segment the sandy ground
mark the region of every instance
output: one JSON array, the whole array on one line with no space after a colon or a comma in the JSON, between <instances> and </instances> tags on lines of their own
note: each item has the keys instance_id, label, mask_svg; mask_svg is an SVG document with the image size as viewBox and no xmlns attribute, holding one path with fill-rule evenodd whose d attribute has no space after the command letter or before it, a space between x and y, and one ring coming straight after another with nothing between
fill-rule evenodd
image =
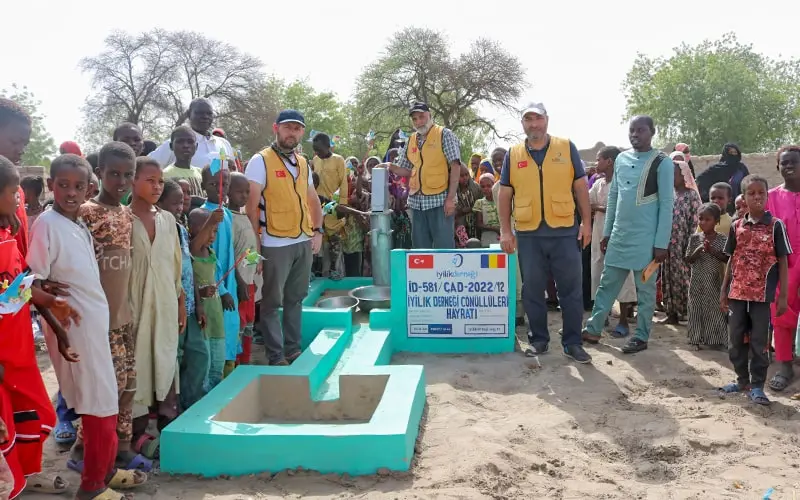
<instances>
[{"instance_id":1,"label":"sandy ground","mask_svg":"<svg viewBox=\"0 0 800 500\"><path fill-rule=\"evenodd\" d=\"M595 364L578 367L555 351L540 357L541 367L520 353L490 356L399 355L393 361L400 364L423 364L426 370L428 407L421 431L415 463L410 473L353 478L297 471L230 479L203 479L155 474L147 485L135 494L137 499L209 499L224 500L288 498L463 499L683 499L762 498L766 490L774 488L773 499L795 499L794 488L800 494L800 403L776 396L770 408L755 407L742 397L720 399L714 389L733 379L726 352L689 350L685 342L685 328L656 326L649 350L632 356L622 355L615 340L590 349ZM60 472L77 488L78 475L65 469L66 455L51 441L47 443L45 468ZM42 356L42 367L49 390L58 389L46 355ZM554 339L560 325L560 316L550 313ZM53 498L42 495L27 495L27 499ZM524 339L524 328L517 333Z\"/></svg>"}]
</instances>

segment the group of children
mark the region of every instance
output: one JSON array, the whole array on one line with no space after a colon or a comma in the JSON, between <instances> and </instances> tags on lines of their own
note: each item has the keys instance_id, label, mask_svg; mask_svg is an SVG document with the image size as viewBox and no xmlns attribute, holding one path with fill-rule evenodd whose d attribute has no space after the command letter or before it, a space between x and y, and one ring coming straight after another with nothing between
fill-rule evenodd
<instances>
[{"instance_id":1,"label":"group of children","mask_svg":"<svg viewBox=\"0 0 800 500\"><path fill-rule=\"evenodd\" d=\"M60 400L80 422L66 465L82 474L78 498L122 499L113 489L128 489L144 483L158 450L159 438L146 433L151 416L156 414L159 431L218 384L239 363L248 363L255 312L255 276L258 265L256 234L242 210L249 196L249 181L241 174L222 168L214 174L209 164L200 169L189 164L196 150L194 133L181 126L171 134L176 164L164 168L123 141L108 142L95 157L96 169L83 157L68 153L53 160L47 184L53 200L49 207L41 206L42 179L21 180L13 162L0 155L0 269L5 287L26 270L36 276L31 299L52 333L45 338L60 388ZM0 388L0 447L7 469L13 476L8 494L13 498L28 484L39 491L62 492L68 485L60 478L30 476L41 472L41 444L55 425L55 416L36 364L28 305L17 314L0 316L0 379L22 381L20 394ZM13 102L0 102L0 145L9 140L1 135L30 135L30 119ZM126 124L120 133L135 147L142 143L138 128ZM24 231L13 232L16 215ZM19 417L29 411L31 418ZM27 440L35 446L20 445Z\"/></svg>"},{"instance_id":2,"label":"group of children","mask_svg":"<svg viewBox=\"0 0 800 500\"><path fill-rule=\"evenodd\" d=\"M675 167L675 196L671 239L667 258L661 269L661 287L666 315L664 323L675 324L687 318L688 342L697 349L704 347L727 348L738 380L720 389L725 394L747 391L752 401L763 406L771 403L763 391L766 384L777 393L787 388L795 376L792 364L798 344L798 314L800 310L800 266L792 249L800 246L800 146L787 146L778 151L778 168L784 180L782 185L769 189L767 180L757 175L749 175L741 181L741 194L735 201L736 212L733 218L727 213L733 191L729 183L719 182L710 187L708 203L702 204L692 174L682 153L676 152L670 155ZM597 154L598 177L590 191L595 234L602 230L609 182L613 179L613 164L619 149L607 146ZM631 281L624 286L618 298L620 305L620 321L611 336L623 337L628 335L628 318L632 316L636 299L634 286ZM603 255L600 245L592 243L592 274L594 291L602 271ZM773 378L767 382L770 350L774 350L779 369Z\"/></svg>"}]
</instances>

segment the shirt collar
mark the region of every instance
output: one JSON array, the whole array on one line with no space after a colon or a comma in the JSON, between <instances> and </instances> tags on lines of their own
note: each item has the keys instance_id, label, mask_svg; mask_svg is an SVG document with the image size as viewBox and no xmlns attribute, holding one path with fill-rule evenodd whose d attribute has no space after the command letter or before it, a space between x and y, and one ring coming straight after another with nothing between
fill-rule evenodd
<instances>
[{"instance_id":1,"label":"shirt collar","mask_svg":"<svg viewBox=\"0 0 800 500\"><path fill-rule=\"evenodd\" d=\"M767 225L772 221L773 217L769 211L765 211L763 216L756 220L752 219L749 213L745 214L743 223L753 225L760 224Z\"/></svg>"}]
</instances>

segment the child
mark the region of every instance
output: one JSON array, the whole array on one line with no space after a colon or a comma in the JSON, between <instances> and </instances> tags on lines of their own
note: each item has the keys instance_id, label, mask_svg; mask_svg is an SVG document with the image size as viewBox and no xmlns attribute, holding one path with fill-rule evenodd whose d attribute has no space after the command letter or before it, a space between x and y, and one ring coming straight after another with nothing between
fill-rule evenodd
<instances>
[{"instance_id":1,"label":"child","mask_svg":"<svg viewBox=\"0 0 800 500\"><path fill-rule=\"evenodd\" d=\"M201 169L191 165L191 161L197 150L197 141L195 133L189 126L184 125L178 127L173 130L170 138L170 147L175 158L175 163L166 167L163 172L165 179L183 179L189 182L191 197L195 198L195 205L198 206L202 203L203 194Z\"/></svg>"},{"instance_id":2,"label":"child","mask_svg":"<svg viewBox=\"0 0 800 500\"><path fill-rule=\"evenodd\" d=\"M716 294L722 287L725 265L728 259L724 252L727 237L717 231L722 213L726 214L717 202L703 204L699 211L699 225L702 232L691 235L686 251L686 261L691 267L691 274L688 298L688 333L689 343L699 350L701 345L710 346L723 346L727 344L727 321L724 313L719 309ZM723 206L727 208L727 201Z\"/></svg>"},{"instance_id":3,"label":"child","mask_svg":"<svg viewBox=\"0 0 800 500\"><path fill-rule=\"evenodd\" d=\"M181 224L177 222L176 227L178 232L182 254L181 281L185 296L185 307L187 318L187 326L185 334L179 338L178 356L180 389L179 399L183 410L187 409L205 395L204 382L207 375L209 358L207 345L199 323L195 318L196 313L198 318L203 316L202 305L197 311L196 298L196 289L193 276L192 258L189 248L189 235L187 229ZM167 179L164 184L164 188L158 203L159 208L170 213L179 221L184 209L184 193L179 184L173 179Z\"/></svg>"},{"instance_id":4,"label":"child","mask_svg":"<svg viewBox=\"0 0 800 500\"><path fill-rule=\"evenodd\" d=\"M715 230L718 233L723 235L727 238L732 220L731 216L727 212L727 208L730 204L730 199L733 192L732 188L729 183L720 182L712 185L709 191L709 201L720 207L721 211L720 221ZM698 227L697 231L699 234L703 230Z\"/></svg>"},{"instance_id":5,"label":"child","mask_svg":"<svg viewBox=\"0 0 800 500\"><path fill-rule=\"evenodd\" d=\"M735 202L736 214L736 218L740 218L744 217L747 212L747 205L743 195L740 194L736 197Z\"/></svg>"},{"instance_id":6,"label":"child","mask_svg":"<svg viewBox=\"0 0 800 500\"><path fill-rule=\"evenodd\" d=\"M125 143L131 147L137 157L143 154L144 143L141 130L138 125L128 122L123 122L115 129L112 136L112 140Z\"/></svg>"},{"instance_id":7,"label":"child","mask_svg":"<svg viewBox=\"0 0 800 500\"><path fill-rule=\"evenodd\" d=\"M728 312L729 342L729 355L737 377L737 381L720 388L725 395L749 390L750 399L758 405L769 405L770 401L763 391L769 365L768 350L768 332L770 320L770 304L775 298L776 286L780 285L780 293L777 299L776 316L780 317L787 312L788 282L788 257L791 253L784 223L766 211L768 185L766 179L757 175L747 175L741 183L749 213L733 222L724 253L730 256L720 294L720 304L723 311ZM743 338L750 331L749 349Z\"/></svg>"},{"instance_id":8,"label":"child","mask_svg":"<svg viewBox=\"0 0 800 500\"><path fill-rule=\"evenodd\" d=\"M495 181L493 175L487 173L480 176L479 183L481 189L483 193L484 197L475 201L473 208L477 219L476 224L481 236L480 240L483 247L488 247L493 244L499 243L499 217L496 205L493 197L492 190Z\"/></svg>"},{"instance_id":9,"label":"child","mask_svg":"<svg viewBox=\"0 0 800 500\"><path fill-rule=\"evenodd\" d=\"M249 195L249 181L242 173L232 172L229 191L228 208L231 212L233 225L234 254L237 260L243 255L249 253L260 253L257 236L249 219L241 210L247 203ZM259 263L242 260L235 270L237 282L237 289L239 297L240 337L242 345L242 351L237 360L237 364L250 364L253 329L255 318L255 277Z\"/></svg>"},{"instance_id":10,"label":"child","mask_svg":"<svg viewBox=\"0 0 800 500\"><path fill-rule=\"evenodd\" d=\"M221 205L227 195L230 185L230 172L227 168L223 168L217 173L212 176L209 164L202 169L203 187L207 196L207 201L200 209L210 212L222 207L224 215L220 222L215 239L212 246L217 260L216 280L223 280L219 285L219 292L224 311L223 315L225 340L225 377L235 368L235 361L241 350L241 344L239 340L240 319L238 312L238 293L236 272L227 272L234 267L236 257L234 253L233 232L233 221L231 212ZM220 200L220 191L219 187L220 179L223 183L222 192L223 200Z\"/></svg>"},{"instance_id":11,"label":"child","mask_svg":"<svg viewBox=\"0 0 800 500\"><path fill-rule=\"evenodd\" d=\"M594 219L592 230L591 256L592 261L591 272L591 298L594 300L603 270L605 254L601 249L601 245L606 216L606 212L611 183L614 175L614 163L620 152L619 147L609 146L600 150L596 156L598 177L589 192L590 203ZM629 320L633 314L633 307L637 301L636 288L633 279L633 273L629 273L617 298L620 306L620 316L618 324L611 333L612 337L619 338L627 337L630 332Z\"/></svg>"},{"instance_id":12,"label":"child","mask_svg":"<svg viewBox=\"0 0 800 500\"><path fill-rule=\"evenodd\" d=\"M189 219L190 225L193 274L196 290L197 324L203 332L209 356L204 391L210 391L222 380L225 366L225 333L222 303L217 288L217 264L216 255L211 247L217 236L217 229L224 215L221 209L211 211L196 209L191 212Z\"/></svg>"},{"instance_id":13,"label":"child","mask_svg":"<svg viewBox=\"0 0 800 500\"><path fill-rule=\"evenodd\" d=\"M675 191L672 231L667 257L662 267L662 286L664 303L667 317L659 322L676 326L687 314L690 273L689 267L685 260L686 250L690 236L695 232L698 224L698 211L702 202L687 163L682 160L682 152L673 152L674 156L681 155L679 159L673 159L675 171L674 181Z\"/></svg>"},{"instance_id":14,"label":"child","mask_svg":"<svg viewBox=\"0 0 800 500\"><path fill-rule=\"evenodd\" d=\"M462 164L457 191L455 220L456 248L465 248L467 240L479 237L479 233L476 222L476 218L473 209L476 200L482 198L483 194L479 185L470 177L469 172L466 166Z\"/></svg>"},{"instance_id":15,"label":"child","mask_svg":"<svg viewBox=\"0 0 800 500\"><path fill-rule=\"evenodd\" d=\"M137 385L134 410L133 439L134 449L151 458L155 456L159 441L144 434L148 423L149 408L153 407L158 419L157 425L159 432L178 415L177 393L179 389L174 383L178 370L177 357L178 339L186 324L185 296L182 289L182 259L177 226L173 215L156 206L163 190L162 170L157 162L147 157L139 157L136 161L131 207L134 217L132 235L133 254L130 286L133 322L136 341L136 361Z\"/></svg>"},{"instance_id":16,"label":"child","mask_svg":"<svg viewBox=\"0 0 800 500\"><path fill-rule=\"evenodd\" d=\"M86 199L90 199L94 198L100 194L99 181L97 177L94 173L90 173L90 179L86 195Z\"/></svg>"},{"instance_id":17,"label":"child","mask_svg":"<svg viewBox=\"0 0 800 500\"><path fill-rule=\"evenodd\" d=\"M183 194L183 206L181 214L175 218L180 225L187 229L188 229L188 216L191 211L191 204L192 200L191 193L191 187L190 182L186 179L178 178L177 182L181 189Z\"/></svg>"},{"instance_id":18,"label":"child","mask_svg":"<svg viewBox=\"0 0 800 500\"><path fill-rule=\"evenodd\" d=\"M28 226L31 227L36 218L43 212L44 208L41 202L41 198L45 186L43 178L40 176L26 177L21 180L20 184L25 194L25 199L26 203L25 207Z\"/></svg>"},{"instance_id":19,"label":"child","mask_svg":"<svg viewBox=\"0 0 800 500\"><path fill-rule=\"evenodd\" d=\"M771 305L771 321L775 352L775 358L779 365L779 369L768 383L772 391L781 392L793 381L795 375L792 365L794 354L794 342L800 308L800 298L796 292L800 286L800 261L797 254L793 253L787 257L788 269L788 281L787 312L781 316L776 313L776 303ZM800 172L800 146L788 146L781 149L778 154L778 167L784 180L783 184L770 190L766 204L766 209L772 216L781 220L785 227L790 249L800 248Z\"/></svg>"},{"instance_id":20,"label":"child","mask_svg":"<svg viewBox=\"0 0 800 500\"><path fill-rule=\"evenodd\" d=\"M137 469L149 473L153 464L144 457L131 451L133 402L137 384L135 355L136 343L132 325L132 314L128 287L131 279L132 239L133 216L129 208L121 205L122 198L129 192L135 169L134 151L126 144L121 142L110 142L101 148L98 159L98 172L102 180L102 190L96 199L91 199L82 205L79 213L92 235L100 278L108 305L109 322L107 334L110 345L117 386L119 415L117 421L117 434L119 442L115 466L126 469ZM79 439L73 448L70 461L71 468L80 470L83 446Z\"/></svg>"},{"instance_id":21,"label":"child","mask_svg":"<svg viewBox=\"0 0 800 500\"><path fill-rule=\"evenodd\" d=\"M47 279L52 279L69 286L71 295L65 299L81 319L72 323L67 336L69 345L66 349L58 335L48 335L47 340L50 356L64 399L81 416L84 453L81 471L81 485L76 498L89 499L114 492L106 492L107 488L127 489L144 483L148 477L142 472L117 469L114 464L118 446L117 430L118 394L114 366L108 340L109 322L109 307L102 285L91 234L79 219L79 212L84 201L90 177L90 166L83 158L69 153L55 159L51 165L48 185L54 196L53 209L42 214L32 229L31 245L27 260L32 272Z\"/></svg>"}]
</instances>

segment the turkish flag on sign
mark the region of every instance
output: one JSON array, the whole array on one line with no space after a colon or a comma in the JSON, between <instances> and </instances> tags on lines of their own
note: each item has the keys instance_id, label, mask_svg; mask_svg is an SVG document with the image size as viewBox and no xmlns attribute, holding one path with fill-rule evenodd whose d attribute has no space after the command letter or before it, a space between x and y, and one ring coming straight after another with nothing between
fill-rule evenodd
<instances>
[{"instance_id":1,"label":"turkish flag on sign","mask_svg":"<svg viewBox=\"0 0 800 500\"><path fill-rule=\"evenodd\" d=\"M285 178L286 176L286 172L282 170L278 170L274 173L276 173L276 177L281 178Z\"/></svg>"},{"instance_id":2,"label":"turkish flag on sign","mask_svg":"<svg viewBox=\"0 0 800 500\"><path fill-rule=\"evenodd\" d=\"M433 258L434 256L430 254L426 255L414 254L409 254L408 259L408 269L433 269L434 260Z\"/></svg>"}]
</instances>

